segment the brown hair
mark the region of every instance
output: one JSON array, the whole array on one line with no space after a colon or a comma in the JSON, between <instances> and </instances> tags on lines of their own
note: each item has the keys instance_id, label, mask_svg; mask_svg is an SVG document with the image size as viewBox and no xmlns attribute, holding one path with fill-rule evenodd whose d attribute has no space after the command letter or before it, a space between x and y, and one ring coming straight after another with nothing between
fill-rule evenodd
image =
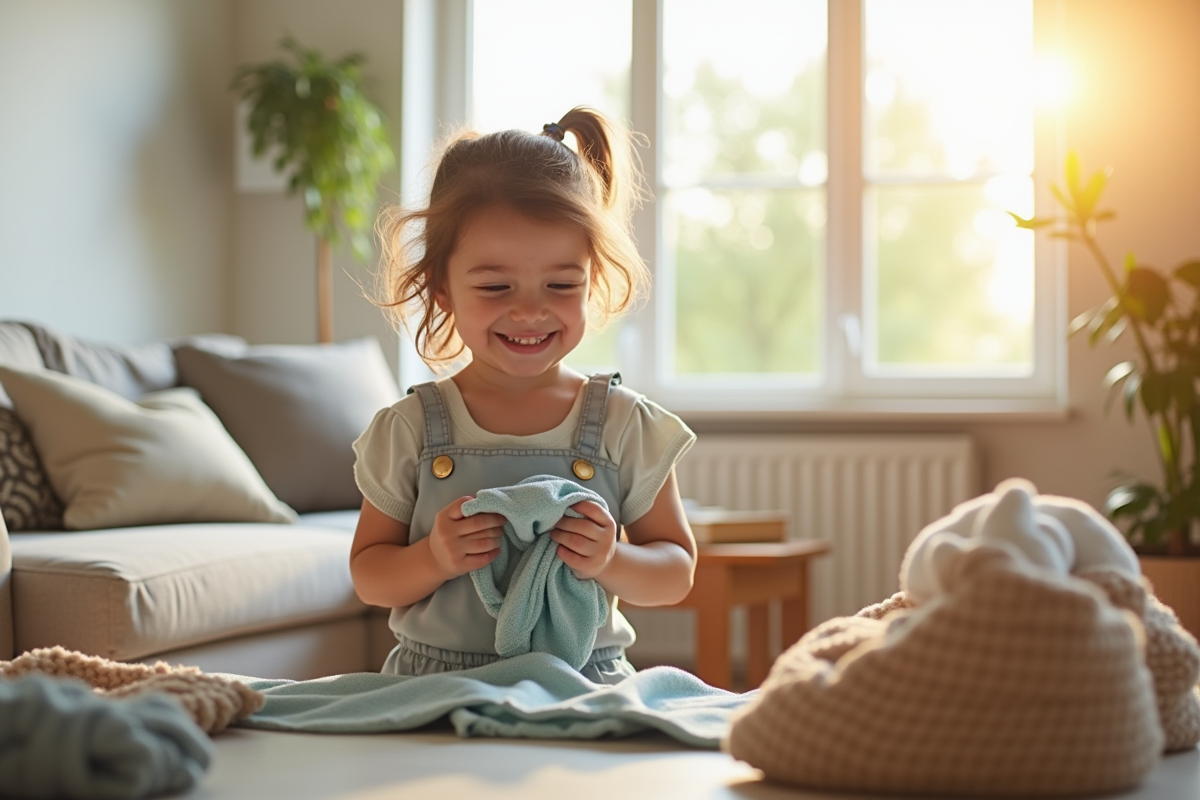
<instances>
[{"instance_id":1,"label":"brown hair","mask_svg":"<svg viewBox=\"0 0 1200 800\"><path fill-rule=\"evenodd\" d=\"M376 225L383 249L375 301L397 327L407 328L422 359L431 364L456 359L465 348L457 336L452 315L439 309L434 297L445 290L447 266L463 228L475 213L490 206L505 205L535 220L569 225L585 233L592 256L590 316L599 328L643 297L650 276L632 238L631 214L646 196L633 147L633 137L601 112L577 106L557 121L558 128L575 136L578 153L549 132L534 134L515 129L483 135L468 130L452 136L439 155L428 206L410 211L394 205L383 208Z\"/></svg>"}]
</instances>

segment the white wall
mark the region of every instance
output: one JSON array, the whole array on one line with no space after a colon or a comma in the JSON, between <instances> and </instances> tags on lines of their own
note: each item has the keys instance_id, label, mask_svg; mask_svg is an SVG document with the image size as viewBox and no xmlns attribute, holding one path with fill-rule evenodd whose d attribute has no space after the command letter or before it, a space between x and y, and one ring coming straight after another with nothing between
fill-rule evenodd
<instances>
[{"instance_id":1,"label":"white wall","mask_svg":"<svg viewBox=\"0 0 1200 800\"><path fill-rule=\"evenodd\" d=\"M230 144L227 95L230 3L225 0L2 0L0 12L0 318L32 320L95 339L127 342L229 326L227 265Z\"/></svg>"}]
</instances>

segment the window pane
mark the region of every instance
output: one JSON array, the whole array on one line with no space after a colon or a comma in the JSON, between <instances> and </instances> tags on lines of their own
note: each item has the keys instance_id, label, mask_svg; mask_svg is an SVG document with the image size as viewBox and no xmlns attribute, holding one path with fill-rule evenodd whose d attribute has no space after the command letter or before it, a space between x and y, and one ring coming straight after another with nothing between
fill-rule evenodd
<instances>
[{"instance_id":1,"label":"window pane","mask_svg":"<svg viewBox=\"0 0 1200 800\"><path fill-rule=\"evenodd\" d=\"M538 132L544 123L554 122L576 105L592 106L627 124L630 114L631 0L473 0L473 126L484 132L513 128ZM621 328L619 319L602 332L590 332L567 360L580 369L614 368L618 362L617 343Z\"/></svg>"},{"instance_id":2,"label":"window pane","mask_svg":"<svg viewBox=\"0 0 1200 800\"><path fill-rule=\"evenodd\" d=\"M673 267L674 299L674 375L679 376L719 373L768 373L813 374L819 369L821 270L824 248L825 207L823 190L713 190L694 188L667 192L664 211L665 251Z\"/></svg>"},{"instance_id":3,"label":"window pane","mask_svg":"<svg viewBox=\"0 0 1200 800\"><path fill-rule=\"evenodd\" d=\"M590 105L622 121L629 120L629 77L631 56L632 0L473 0L473 120L478 129L485 132L513 128L540 131L543 124L555 121L576 105Z\"/></svg>"},{"instance_id":4,"label":"window pane","mask_svg":"<svg viewBox=\"0 0 1200 800\"><path fill-rule=\"evenodd\" d=\"M663 102L664 144L660 151L663 182L670 186L690 185L712 176L751 174L796 180L806 185L821 185L827 173L824 137L825 97L826 6L824 0L665 0L663 8Z\"/></svg>"},{"instance_id":5,"label":"window pane","mask_svg":"<svg viewBox=\"0 0 1200 800\"><path fill-rule=\"evenodd\" d=\"M865 167L868 177L949 175L958 178L1005 172L1031 174L1033 166L1033 24L1031 0L907 0L867 0L865 7Z\"/></svg>"},{"instance_id":6,"label":"window pane","mask_svg":"<svg viewBox=\"0 0 1200 800\"><path fill-rule=\"evenodd\" d=\"M1029 178L994 178L985 184L915 187L878 187L867 194L865 221L867 228L866 302L867 350L864 367L868 374L951 374L1002 375L1029 374L1033 365L1033 232L1016 229L1006 211L1030 214L1034 188Z\"/></svg>"}]
</instances>

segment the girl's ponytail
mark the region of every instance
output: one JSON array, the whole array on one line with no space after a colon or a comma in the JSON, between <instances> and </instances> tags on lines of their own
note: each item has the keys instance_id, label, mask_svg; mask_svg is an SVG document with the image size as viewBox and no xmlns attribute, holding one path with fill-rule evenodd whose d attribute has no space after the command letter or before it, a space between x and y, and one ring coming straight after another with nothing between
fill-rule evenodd
<instances>
[{"instance_id":1,"label":"girl's ponytail","mask_svg":"<svg viewBox=\"0 0 1200 800\"><path fill-rule=\"evenodd\" d=\"M633 135L619 128L611 118L589 107L579 106L566 113L556 126L575 135L580 156L594 171L600 181L605 208L626 221L633 209L641 204L647 194L641 183L641 171L638 167Z\"/></svg>"}]
</instances>

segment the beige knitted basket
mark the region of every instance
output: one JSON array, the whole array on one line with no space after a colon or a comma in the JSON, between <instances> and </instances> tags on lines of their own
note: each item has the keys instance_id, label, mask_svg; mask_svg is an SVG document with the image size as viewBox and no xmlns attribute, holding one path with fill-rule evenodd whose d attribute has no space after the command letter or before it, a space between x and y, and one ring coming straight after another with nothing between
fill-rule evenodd
<instances>
[{"instance_id":1,"label":"beige knitted basket","mask_svg":"<svg viewBox=\"0 0 1200 800\"><path fill-rule=\"evenodd\" d=\"M211 735L261 709L265 701L264 695L240 682L201 672L197 667L170 666L160 661L153 666L119 662L57 647L31 650L8 662L0 661L0 678L15 678L34 673L57 677L79 679L90 685L97 694L120 698L155 692L163 692L175 698L203 731Z\"/></svg>"}]
</instances>

